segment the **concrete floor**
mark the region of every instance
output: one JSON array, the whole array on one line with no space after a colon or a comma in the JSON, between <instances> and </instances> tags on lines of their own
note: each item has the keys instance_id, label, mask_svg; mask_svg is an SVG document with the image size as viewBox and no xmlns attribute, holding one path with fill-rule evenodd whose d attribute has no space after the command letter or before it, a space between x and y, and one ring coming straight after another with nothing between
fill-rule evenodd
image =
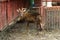
<instances>
[{"instance_id":1,"label":"concrete floor","mask_svg":"<svg viewBox=\"0 0 60 40\"><path fill-rule=\"evenodd\" d=\"M30 24L29 29L27 33L27 30L26 30L26 23L17 23L14 27L11 28L12 28L7 30L5 33L3 32L3 33L0 33L0 40L60 40L60 31L59 30L42 31L38 33L37 29L36 29L36 25L35 24ZM37 33L38 33L38 34Z\"/></svg>"}]
</instances>

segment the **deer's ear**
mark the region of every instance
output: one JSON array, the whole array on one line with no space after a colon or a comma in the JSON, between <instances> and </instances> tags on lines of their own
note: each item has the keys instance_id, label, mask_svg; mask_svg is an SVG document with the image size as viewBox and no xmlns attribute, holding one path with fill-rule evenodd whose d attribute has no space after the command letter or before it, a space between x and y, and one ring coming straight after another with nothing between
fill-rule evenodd
<instances>
[{"instance_id":1,"label":"deer's ear","mask_svg":"<svg viewBox=\"0 0 60 40\"><path fill-rule=\"evenodd\" d=\"M19 10L16 11L19 12Z\"/></svg>"},{"instance_id":2,"label":"deer's ear","mask_svg":"<svg viewBox=\"0 0 60 40\"><path fill-rule=\"evenodd\" d=\"M22 10L25 12L26 10L27 9Z\"/></svg>"}]
</instances>

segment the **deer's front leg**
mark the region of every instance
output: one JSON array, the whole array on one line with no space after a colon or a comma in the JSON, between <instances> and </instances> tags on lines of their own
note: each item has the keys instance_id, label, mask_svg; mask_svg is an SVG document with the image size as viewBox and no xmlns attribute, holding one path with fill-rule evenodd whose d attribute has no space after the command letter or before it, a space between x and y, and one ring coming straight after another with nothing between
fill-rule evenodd
<instances>
[{"instance_id":1,"label":"deer's front leg","mask_svg":"<svg viewBox=\"0 0 60 40\"><path fill-rule=\"evenodd\" d=\"M27 22L26 25L27 25L26 27L27 33L29 29L29 22Z\"/></svg>"}]
</instances>

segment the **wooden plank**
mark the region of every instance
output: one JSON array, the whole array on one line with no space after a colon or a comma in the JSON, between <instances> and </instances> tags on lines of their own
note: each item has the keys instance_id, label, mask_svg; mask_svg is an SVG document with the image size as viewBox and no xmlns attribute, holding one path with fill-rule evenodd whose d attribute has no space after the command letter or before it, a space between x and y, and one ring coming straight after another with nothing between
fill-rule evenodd
<instances>
[{"instance_id":1,"label":"wooden plank","mask_svg":"<svg viewBox=\"0 0 60 40\"><path fill-rule=\"evenodd\" d=\"M6 24L6 4L7 3L3 2L1 4L1 23L2 27L1 25L1 31L3 28Z\"/></svg>"},{"instance_id":2,"label":"wooden plank","mask_svg":"<svg viewBox=\"0 0 60 40\"><path fill-rule=\"evenodd\" d=\"M14 14L14 18L16 18L18 16L17 9L20 8L18 2L17 1L13 3L13 7L14 11L13 10Z\"/></svg>"},{"instance_id":3,"label":"wooden plank","mask_svg":"<svg viewBox=\"0 0 60 40\"><path fill-rule=\"evenodd\" d=\"M11 2L8 2L7 6L8 18L8 23L12 22L10 21L13 20L12 17L12 9L11 5L12 7Z\"/></svg>"},{"instance_id":4,"label":"wooden plank","mask_svg":"<svg viewBox=\"0 0 60 40\"><path fill-rule=\"evenodd\" d=\"M2 19L1 10L1 6L2 4L0 2L0 31L2 28Z\"/></svg>"}]
</instances>

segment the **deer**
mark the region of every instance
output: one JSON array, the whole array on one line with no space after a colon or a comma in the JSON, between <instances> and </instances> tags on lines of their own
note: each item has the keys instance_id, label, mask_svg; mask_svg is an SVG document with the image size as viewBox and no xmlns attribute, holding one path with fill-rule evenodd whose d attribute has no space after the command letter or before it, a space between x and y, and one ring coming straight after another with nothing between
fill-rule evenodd
<instances>
[{"instance_id":1,"label":"deer","mask_svg":"<svg viewBox=\"0 0 60 40\"><path fill-rule=\"evenodd\" d=\"M29 26L29 23L33 23L32 22L36 24L38 30L41 31L42 30L41 23L41 15L37 12L33 10L28 9L27 11L27 8L22 8L21 10L20 7L17 11L20 15L20 20L22 20L23 19L26 23L27 21L27 28L26 26L27 30Z\"/></svg>"}]
</instances>

